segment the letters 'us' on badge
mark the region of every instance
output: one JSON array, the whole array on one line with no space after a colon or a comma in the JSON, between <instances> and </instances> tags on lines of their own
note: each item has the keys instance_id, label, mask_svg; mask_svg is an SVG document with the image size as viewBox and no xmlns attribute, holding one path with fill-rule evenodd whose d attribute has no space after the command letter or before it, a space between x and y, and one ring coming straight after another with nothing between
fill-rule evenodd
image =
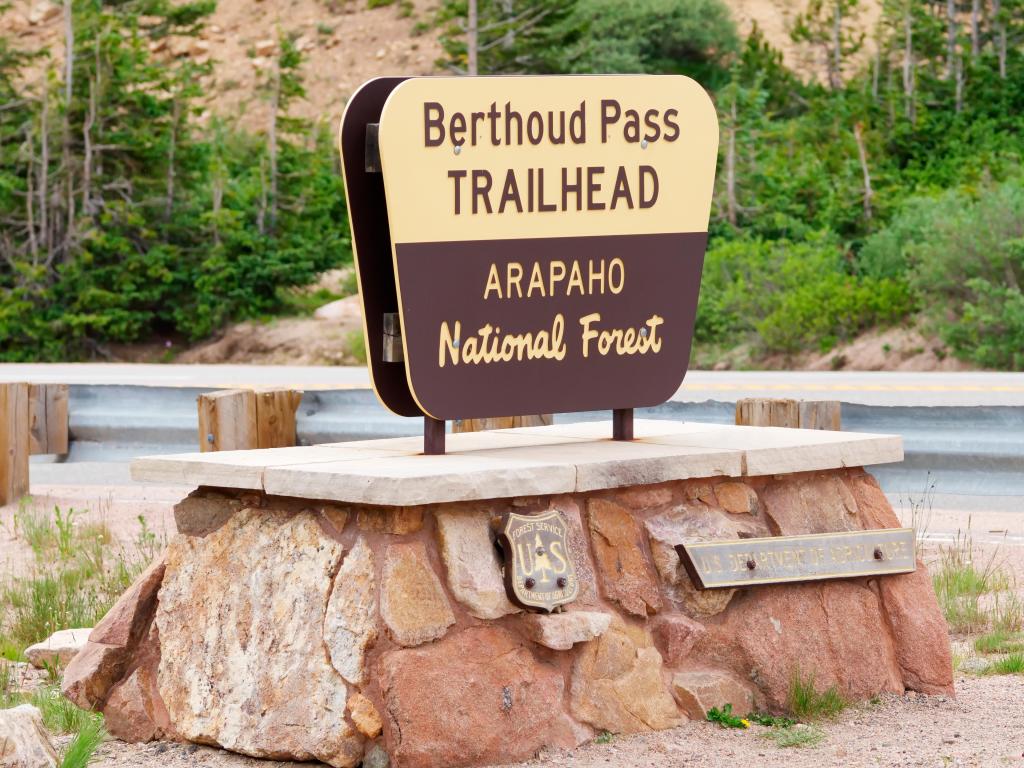
<instances>
[{"instance_id":1,"label":"letters 'us' on badge","mask_svg":"<svg viewBox=\"0 0 1024 768\"><path fill-rule=\"evenodd\" d=\"M558 511L553 510L539 515L521 515L510 512L502 518L497 541L504 555L504 581L508 597L513 603L527 610L552 612L558 607L571 602L577 598L579 590L578 578L569 553L566 522Z\"/></svg>"}]
</instances>

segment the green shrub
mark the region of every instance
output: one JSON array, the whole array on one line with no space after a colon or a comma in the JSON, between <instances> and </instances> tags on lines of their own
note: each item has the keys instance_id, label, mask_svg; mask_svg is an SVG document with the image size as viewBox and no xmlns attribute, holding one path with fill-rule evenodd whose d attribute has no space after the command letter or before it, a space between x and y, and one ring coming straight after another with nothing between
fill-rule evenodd
<instances>
[{"instance_id":1,"label":"green shrub","mask_svg":"<svg viewBox=\"0 0 1024 768\"><path fill-rule=\"evenodd\" d=\"M715 341L756 331L758 341L766 351L791 353L808 349L828 350L838 341L848 339L872 326L897 324L913 310L914 303L906 283L897 279L860 276L847 273L839 248L827 239L819 238L799 243L742 239L714 243L707 254L698 313L696 337L699 341Z\"/></svg>"}]
</instances>

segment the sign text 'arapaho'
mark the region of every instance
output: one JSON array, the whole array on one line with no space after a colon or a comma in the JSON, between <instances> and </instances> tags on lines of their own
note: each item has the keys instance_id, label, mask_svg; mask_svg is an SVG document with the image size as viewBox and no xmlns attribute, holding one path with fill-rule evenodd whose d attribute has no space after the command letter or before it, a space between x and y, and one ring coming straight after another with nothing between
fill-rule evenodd
<instances>
[{"instance_id":1,"label":"sign text 'arapaho'","mask_svg":"<svg viewBox=\"0 0 1024 768\"><path fill-rule=\"evenodd\" d=\"M529 516L509 513L502 519L498 539L504 558L504 580L508 598L518 606L531 610L551 611L576 599L579 589L577 575L570 555L565 520L559 512L553 510L542 514Z\"/></svg>"},{"instance_id":2,"label":"sign text 'arapaho'","mask_svg":"<svg viewBox=\"0 0 1024 768\"><path fill-rule=\"evenodd\" d=\"M409 393L423 413L439 419L639 407L658 404L671 397L683 380L688 362L711 203L718 135L714 106L699 84L683 76L584 76L580 77L414 78L395 83L382 107L377 134ZM376 382L380 367L370 364Z\"/></svg>"},{"instance_id":3,"label":"sign text 'arapaho'","mask_svg":"<svg viewBox=\"0 0 1024 768\"><path fill-rule=\"evenodd\" d=\"M682 564L696 587L700 589L728 588L778 583L872 576L913 572L916 566L914 529L881 529L862 531L688 543L675 546Z\"/></svg>"}]
</instances>

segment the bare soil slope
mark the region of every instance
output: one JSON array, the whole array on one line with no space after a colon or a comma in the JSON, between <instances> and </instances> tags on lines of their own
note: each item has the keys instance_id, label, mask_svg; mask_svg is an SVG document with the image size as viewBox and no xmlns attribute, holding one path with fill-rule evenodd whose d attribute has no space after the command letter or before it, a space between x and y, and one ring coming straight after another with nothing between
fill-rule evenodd
<instances>
[{"instance_id":1,"label":"bare soil slope","mask_svg":"<svg viewBox=\"0 0 1024 768\"><path fill-rule=\"evenodd\" d=\"M238 119L242 125L259 131L266 123L266 106L259 96L258 82L268 66L279 34L293 36L304 55L303 70L308 95L291 108L295 116L337 123L349 95L366 79L386 74L438 74L436 63L441 53L433 23L438 0L408 0L370 9L367 0L220 0L200 39L171 39L154 47L154 53L166 60L181 57L213 62L213 74L203 81L209 114ZM744 35L756 24L772 45L781 50L787 63L806 76L821 79L824 75L823 51L794 43L789 35L795 16L806 7L806 0L725 0ZM0 29L24 49L47 53L32 66L31 77L36 80L63 60L63 19L60 3L53 0L13 0L8 10L0 13ZM850 23L863 31L872 28L879 16L880 0L863 0L860 12ZM853 63L871 54L864 49Z\"/></svg>"},{"instance_id":2,"label":"bare soil slope","mask_svg":"<svg viewBox=\"0 0 1024 768\"><path fill-rule=\"evenodd\" d=\"M347 99L362 82L373 77L391 74L419 75L432 73L441 52L434 32L414 35L417 22L430 22L435 11L434 0L414 0L371 9L365 0L220 0L199 39L169 39L153 46L153 53L164 60L188 56L199 62L213 61L213 74L203 81L208 112L239 120L242 125L259 131L266 123L267 105L260 99L258 84L275 51L279 34L293 36L302 53L307 98L294 103L292 116L325 120L334 126L340 118ZM64 54L63 18L60 6L49 0L14 0L8 10L0 15L0 29L13 37L18 48L47 53L33 66L31 78L42 78L49 67L61 65Z\"/></svg>"}]
</instances>

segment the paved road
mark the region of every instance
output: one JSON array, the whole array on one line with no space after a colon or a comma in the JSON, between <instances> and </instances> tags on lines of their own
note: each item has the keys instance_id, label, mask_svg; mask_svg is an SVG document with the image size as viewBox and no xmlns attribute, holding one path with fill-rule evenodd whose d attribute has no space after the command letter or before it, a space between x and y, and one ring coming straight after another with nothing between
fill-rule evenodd
<instances>
[{"instance_id":1,"label":"paved road","mask_svg":"<svg viewBox=\"0 0 1024 768\"><path fill-rule=\"evenodd\" d=\"M744 397L785 397L809 399L836 399L849 403L873 405L966 406L1024 406L1024 373L983 373L801 372L724 372L692 371L673 399L678 402L731 401ZM218 365L68 364L0 364L0 381L22 381L85 384L226 388L238 387L285 386L308 391L369 388L369 378L365 367L341 367Z\"/></svg>"}]
</instances>

